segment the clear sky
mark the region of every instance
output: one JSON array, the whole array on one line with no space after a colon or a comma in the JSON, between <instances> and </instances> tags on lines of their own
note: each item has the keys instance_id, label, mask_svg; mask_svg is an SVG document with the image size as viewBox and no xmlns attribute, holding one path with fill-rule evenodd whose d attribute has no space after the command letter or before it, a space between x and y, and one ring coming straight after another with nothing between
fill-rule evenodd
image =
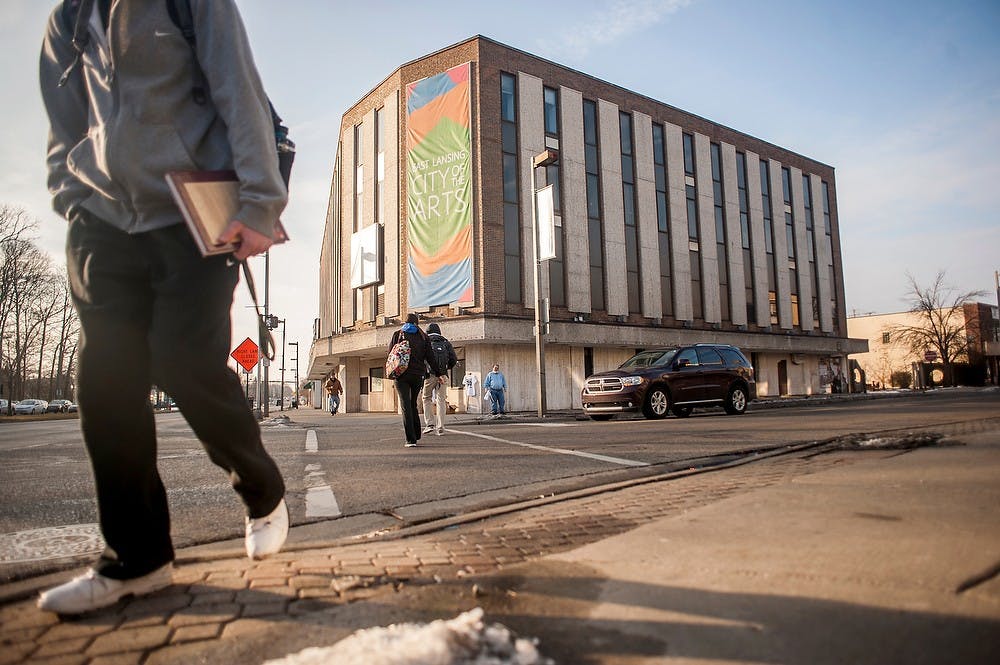
<instances>
[{"instance_id":1,"label":"clear sky","mask_svg":"<svg viewBox=\"0 0 1000 665\"><path fill-rule=\"evenodd\" d=\"M275 0L239 0L264 83L298 146L289 206L283 218L293 242L271 251L270 310L287 320L288 340L301 342L302 373L318 308L319 253L341 114L400 65L479 33L834 166L836 171L848 312L891 312L905 310L906 271L927 285L940 269L960 291L985 290L987 302L995 303L994 272L1000 265L1000 4L997 0L823 2L718 0L568 0L495 2ZM61 263L65 223L51 211L45 185L44 157L47 126L37 85L37 58L50 3L45 0L3 0L0 34L6 55L0 62L4 101L0 113L0 203L21 206L39 220L39 243ZM242 284L235 308L235 343L256 333ZM263 261L254 262L260 288Z\"/></svg>"}]
</instances>

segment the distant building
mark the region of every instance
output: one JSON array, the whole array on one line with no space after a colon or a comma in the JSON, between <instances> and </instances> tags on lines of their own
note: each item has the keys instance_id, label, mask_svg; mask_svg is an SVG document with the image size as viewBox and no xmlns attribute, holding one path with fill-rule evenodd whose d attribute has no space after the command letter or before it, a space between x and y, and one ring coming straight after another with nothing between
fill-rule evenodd
<instances>
[{"instance_id":1,"label":"distant building","mask_svg":"<svg viewBox=\"0 0 1000 665\"><path fill-rule=\"evenodd\" d=\"M337 371L345 387L345 409L395 411L396 395L382 376L388 341L408 311L418 311L426 322L437 321L460 353L448 400L460 409L478 410L481 395L468 398L461 384L466 375L481 380L497 360L509 380L512 410L535 410L533 190L553 186L554 228L540 236L554 257L544 262L537 290L550 319L546 341L546 395L548 409L578 408L583 380L590 373L615 367L639 349L701 341L735 344L754 362L760 395L826 393L836 375L846 373L847 355L867 350L864 340L848 338L834 168L620 87L478 36L403 65L375 87L343 115L320 263L320 300L308 373L312 380ZM559 161L534 170L533 159L550 148Z\"/></svg>"},{"instance_id":2,"label":"distant building","mask_svg":"<svg viewBox=\"0 0 1000 665\"><path fill-rule=\"evenodd\" d=\"M869 351L851 355L865 373L868 385L885 388L898 387L927 387L942 385L944 378L942 358L925 356L926 351L936 352L935 348L913 349L900 338L896 331L899 326L924 327L925 320L919 314L909 312L882 314L870 314L848 317L847 330L851 337L867 340ZM981 303L968 303L955 313L956 321L949 325L964 330L964 342L957 360L956 383L967 385L997 384L997 364L1000 353L1000 318L997 307ZM942 309L939 315L945 319L948 313Z\"/></svg>"}]
</instances>

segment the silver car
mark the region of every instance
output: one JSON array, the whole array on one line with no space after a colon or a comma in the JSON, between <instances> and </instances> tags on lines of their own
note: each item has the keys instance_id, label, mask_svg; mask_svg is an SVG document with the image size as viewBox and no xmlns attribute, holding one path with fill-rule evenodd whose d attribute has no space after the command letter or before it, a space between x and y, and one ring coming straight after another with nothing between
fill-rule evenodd
<instances>
[{"instance_id":1,"label":"silver car","mask_svg":"<svg viewBox=\"0 0 1000 665\"><path fill-rule=\"evenodd\" d=\"M26 415L41 414L45 413L48 406L47 401L36 399L25 399L18 402L14 408L15 414L20 415Z\"/></svg>"}]
</instances>

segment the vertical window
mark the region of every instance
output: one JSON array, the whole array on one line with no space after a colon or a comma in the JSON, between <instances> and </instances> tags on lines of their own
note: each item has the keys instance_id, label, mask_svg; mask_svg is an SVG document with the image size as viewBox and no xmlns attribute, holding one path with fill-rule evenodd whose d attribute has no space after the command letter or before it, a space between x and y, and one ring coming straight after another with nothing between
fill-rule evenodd
<instances>
[{"instance_id":1,"label":"vertical window","mask_svg":"<svg viewBox=\"0 0 1000 665\"><path fill-rule=\"evenodd\" d=\"M777 277L776 272L776 259L774 251L774 234L770 193L769 163L762 159L760 163L760 178L765 239L765 248L767 256L768 272L768 293L770 313L770 324L779 324L776 294Z\"/></svg>"},{"instance_id":2,"label":"vertical window","mask_svg":"<svg viewBox=\"0 0 1000 665\"><path fill-rule=\"evenodd\" d=\"M827 249L827 253L829 277L832 318L835 332L839 330L837 304L836 288L832 235L831 207L829 187L827 182L821 180L823 215L823 219Z\"/></svg>"},{"instance_id":3,"label":"vertical window","mask_svg":"<svg viewBox=\"0 0 1000 665\"><path fill-rule=\"evenodd\" d=\"M557 161L545 167L546 185L552 185L554 213L557 217L554 233L555 258L548 260L550 295L550 301L553 306L565 306L566 302L565 293L565 264L564 257L565 253L563 231L559 218L561 211L561 162ZM559 108L559 100L558 93L555 89L546 87L543 94L544 104L544 119L546 136L559 139L559 126L558 122Z\"/></svg>"},{"instance_id":4,"label":"vertical window","mask_svg":"<svg viewBox=\"0 0 1000 665\"><path fill-rule=\"evenodd\" d=\"M693 135L685 133L683 137L684 169L686 175L694 177L695 173L694 151L693 140Z\"/></svg>"},{"instance_id":5,"label":"vertical window","mask_svg":"<svg viewBox=\"0 0 1000 665\"><path fill-rule=\"evenodd\" d=\"M635 172L633 138L633 122L631 114L621 111L619 115L624 214L628 310L634 313L641 312L638 229L637 229Z\"/></svg>"},{"instance_id":6,"label":"vertical window","mask_svg":"<svg viewBox=\"0 0 1000 665\"><path fill-rule=\"evenodd\" d=\"M501 73L501 120L512 122L516 122L516 109L515 76L505 73Z\"/></svg>"},{"instance_id":7,"label":"vertical window","mask_svg":"<svg viewBox=\"0 0 1000 665\"><path fill-rule=\"evenodd\" d=\"M545 87L543 91L543 96L544 128L546 135L557 137L559 132L558 115L558 93L554 88Z\"/></svg>"},{"instance_id":8,"label":"vertical window","mask_svg":"<svg viewBox=\"0 0 1000 665\"><path fill-rule=\"evenodd\" d=\"M751 244L751 238L749 214L747 181L746 160L745 154L738 151L736 156L737 164L737 182L739 194L740 223L746 302L747 322L752 323L756 321L755 285L755 274Z\"/></svg>"},{"instance_id":9,"label":"vertical window","mask_svg":"<svg viewBox=\"0 0 1000 665\"><path fill-rule=\"evenodd\" d=\"M689 255L692 285L692 294L693 316L697 319L703 319L702 272L700 257L700 237L697 204L697 193L695 175L696 171L695 166L694 141L692 134L684 133L683 138L683 149L685 173L685 186L688 230L689 234Z\"/></svg>"},{"instance_id":10,"label":"vertical window","mask_svg":"<svg viewBox=\"0 0 1000 665\"><path fill-rule=\"evenodd\" d=\"M593 310L605 310L604 288L605 284L603 252L603 223L600 204L601 194L599 172L599 160L597 114L596 102L584 99L584 128L585 150L586 188L588 215L588 231L589 247L591 304Z\"/></svg>"},{"instance_id":11,"label":"vertical window","mask_svg":"<svg viewBox=\"0 0 1000 665\"><path fill-rule=\"evenodd\" d=\"M663 314L667 316L673 316L672 298L670 226L667 180L665 132L662 125L654 123L652 126L653 142L654 172L655 177L658 241L661 294L661 305Z\"/></svg>"},{"instance_id":12,"label":"vertical window","mask_svg":"<svg viewBox=\"0 0 1000 665\"><path fill-rule=\"evenodd\" d=\"M384 182L385 134L385 115L384 106L375 110L375 142L376 162L374 223L379 224L384 222ZM371 309L373 320L384 311L384 282L370 287Z\"/></svg>"},{"instance_id":13,"label":"vertical window","mask_svg":"<svg viewBox=\"0 0 1000 665\"><path fill-rule=\"evenodd\" d=\"M721 151L719 144L711 143L711 161L713 185L714 215L716 233L717 253L721 316L723 320L731 320L729 285L729 263L727 247L727 234L724 201L724 192L722 176Z\"/></svg>"},{"instance_id":14,"label":"vertical window","mask_svg":"<svg viewBox=\"0 0 1000 665\"><path fill-rule=\"evenodd\" d=\"M782 166L782 182L787 250L789 265L789 274L790 292L792 296L792 327L798 326L800 322L797 269L797 250L794 229L794 219L790 169Z\"/></svg>"},{"instance_id":15,"label":"vertical window","mask_svg":"<svg viewBox=\"0 0 1000 665\"><path fill-rule=\"evenodd\" d=\"M797 256L795 243L794 226L793 205L791 191L791 181L789 168L783 166L782 173L783 202L785 207L785 218L786 236L788 257L793 266Z\"/></svg>"},{"instance_id":16,"label":"vertical window","mask_svg":"<svg viewBox=\"0 0 1000 665\"><path fill-rule=\"evenodd\" d=\"M811 188L811 179L809 175L803 173L803 196L805 212L806 236L806 249L812 283L812 296L811 305L814 328L819 326L819 278L817 270L817 256L814 238L814 228L815 228Z\"/></svg>"},{"instance_id":17,"label":"vertical window","mask_svg":"<svg viewBox=\"0 0 1000 665\"><path fill-rule=\"evenodd\" d=\"M384 145L385 137L385 117L384 108L380 108L375 111L376 134L375 135L377 160L376 169L376 174L375 195L376 205L374 213L374 218L376 223L382 223L384 214L383 206L384 202L383 192L384 188L384 161L385 149Z\"/></svg>"},{"instance_id":18,"label":"vertical window","mask_svg":"<svg viewBox=\"0 0 1000 665\"><path fill-rule=\"evenodd\" d=\"M501 72L501 136L503 192L503 222L505 298L506 302L517 303L522 301L521 290L521 254L517 148L516 95L515 76Z\"/></svg>"},{"instance_id":19,"label":"vertical window","mask_svg":"<svg viewBox=\"0 0 1000 665\"><path fill-rule=\"evenodd\" d=\"M364 154L363 125L359 124L354 126L354 205L352 225L355 232L361 230L363 223L364 166ZM364 289L353 289L353 322L362 321L364 314Z\"/></svg>"},{"instance_id":20,"label":"vertical window","mask_svg":"<svg viewBox=\"0 0 1000 665\"><path fill-rule=\"evenodd\" d=\"M361 229L363 224L363 202L364 180L364 161L363 126L359 124L354 127L354 136L355 196L355 200L353 226L353 230L357 231Z\"/></svg>"}]
</instances>

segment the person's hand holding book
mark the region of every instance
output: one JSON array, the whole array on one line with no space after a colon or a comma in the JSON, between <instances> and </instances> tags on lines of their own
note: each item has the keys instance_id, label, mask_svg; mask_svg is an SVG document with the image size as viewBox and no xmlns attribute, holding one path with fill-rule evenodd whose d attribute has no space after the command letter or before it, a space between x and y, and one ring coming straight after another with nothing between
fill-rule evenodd
<instances>
[{"instance_id":1,"label":"person's hand holding book","mask_svg":"<svg viewBox=\"0 0 1000 665\"><path fill-rule=\"evenodd\" d=\"M217 243L221 245L232 242L236 245L233 255L235 259L241 261L249 257L262 254L269 249L273 242L271 238L248 227L237 220L233 220L218 238Z\"/></svg>"}]
</instances>

